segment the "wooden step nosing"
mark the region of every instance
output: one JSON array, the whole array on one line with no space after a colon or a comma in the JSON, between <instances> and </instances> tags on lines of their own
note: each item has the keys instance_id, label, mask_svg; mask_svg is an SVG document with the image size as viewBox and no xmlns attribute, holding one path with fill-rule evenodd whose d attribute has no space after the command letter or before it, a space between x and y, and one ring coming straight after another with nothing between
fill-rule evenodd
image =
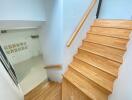
<instances>
[{"instance_id":1,"label":"wooden step nosing","mask_svg":"<svg viewBox=\"0 0 132 100\"><path fill-rule=\"evenodd\" d=\"M132 30L132 28L123 27L115 26L111 26L113 27L107 26L97 25L93 25L90 27L96 27L107 28L120 29Z\"/></svg>"},{"instance_id":2,"label":"wooden step nosing","mask_svg":"<svg viewBox=\"0 0 132 100\"><path fill-rule=\"evenodd\" d=\"M91 99L94 100L95 97L92 96L86 93L80 88L77 86L70 80L64 75L63 78L64 76L64 80L65 79L73 85L83 93L87 96L89 96L87 97Z\"/></svg>"},{"instance_id":3,"label":"wooden step nosing","mask_svg":"<svg viewBox=\"0 0 132 100\"><path fill-rule=\"evenodd\" d=\"M82 41L87 42L100 45L112 48L125 51L127 50L125 48L121 48L113 46L107 45L108 44L99 43L92 41L90 41L86 39Z\"/></svg>"},{"instance_id":4,"label":"wooden step nosing","mask_svg":"<svg viewBox=\"0 0 132 100\"><path fill-rule=\"evenodd\" d=\"M129 36L127 37L122 37L109 35L107 33L101 34L99 34L95 32L89 31L91 32L87 32L87 34L89 34L101 36L109 37L119 39L129 40Z\"/></svg>"},{"instance_id":5,"label":"wooden step nosing","mask_svg":"<svg viewBox=\"0 0 132 100\"><path fill-rule=\"evenodd\" d=\"M88 77L76 69L70 65L70 69L71 68L82 75L86 78L92 82L96 84L109 93L112 93L112 89L108 88L109 87L105 87L100 83L96 82L96 81L89 77Z\"/></svg>"},{"instance_id":6,"label":"wooden step nosing","mask_svg":"<svg viewBox=\"0 0 132 100\"><path fill-rule=\"evenodd\" d=\"M132 20L126 19L95 19L95 21L122 21L126 22L127 21L132 22Z\"/></svg>"},{"instance_id":7,"label":"wooden step nosing","mask_svg":"<svg viewBox=\"0 0 132 100\"><path fill-rule=\"evenodd\" d=\"M105 58L118 63L122 64L122 62L120 61L115 60L102 55L102 54L97 53L90 51L87 50L83 48L78 48L81 50L94 54Z\"/></svg>"},{"instance_id":8,"label":"wooden step nosing","mask_svg":"<svg viewBox=\"0 0 132 100\"><path fill-rule=\"evenodd\" d=\"M91 28L93 27L94 29L94 27L101 28L105 28L114 29L121 30L119 29L124 30L132 30L132 29L122 28L109 27L101 26L92 25Z\"/></svg>"},{"instance_id":9,"label":"wooden step nosing","mask_svg":"<svg viewBox=\"0 0 132 100\"><path fill-rule=\"evenodd\" d=\"M90 62L84 61L85 60L78 57L76 55L75 58L91 66L96 68L101 71L103 71L103 72L108 74L114 77L115 78L119 77L118 76L118 74L116 74L112 72L111 72L108 70L106 70L102 68L89 63Z\"/></svg>"}]
</instances>

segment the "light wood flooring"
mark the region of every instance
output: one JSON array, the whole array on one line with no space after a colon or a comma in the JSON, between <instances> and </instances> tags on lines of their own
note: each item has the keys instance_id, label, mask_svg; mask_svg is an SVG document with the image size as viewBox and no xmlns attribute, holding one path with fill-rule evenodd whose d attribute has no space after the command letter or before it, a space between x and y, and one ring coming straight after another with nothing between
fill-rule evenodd
<instances>
[{"instance_id":1,"label":"light wood flooring","mask_svg":"<svg viewBox=\"0 0 132 100\"><path fill-rule=\"evenodd\" d=\"M59 83L52 82L48 82L46 83L42 83L37 87L27 94L25 95L25 99L23 100L61 100L61 84Z\"/></svg>"}]
</instances>

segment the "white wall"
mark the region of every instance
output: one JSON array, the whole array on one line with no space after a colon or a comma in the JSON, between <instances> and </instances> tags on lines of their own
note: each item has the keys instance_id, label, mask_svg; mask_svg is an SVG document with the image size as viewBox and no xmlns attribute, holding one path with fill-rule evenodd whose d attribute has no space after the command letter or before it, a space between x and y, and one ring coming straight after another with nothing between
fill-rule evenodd
<instances>
[{"instance_id":1,"label":"white wall","mask_svg":"<svg viewBox=\"0 0 132 100\"><path fill-rule=\"evenodd\" d=\"M0 0L0 20L31 20L29 21L34 20L41 21L45 21L45 13L44 4L44 0Z\"/></svg>"},{"instance_id":2,"label":"white wall","mask_svg":"<svg viewBox=\"0 0 132 100\"><path fill-rule=\"evenodd\" d=\"M3 100L24 100L24 97L21 91L18 87L16 87L9 75L8 75L1 62L0 63L0 99Z\"/></svg>"},{"instance_id":3,"label":"white wall","mask_svg":"<svg viewBox=\"0 0 132 100\"><path fill-rule=\"evenodd\" d=\"M38 29L29 29L25 30L11 30L6 32L8 33L2 34L0 36L0 46L1 44L4 49L4 46L10 46L8 45L18 44L26 42L27 49L22 50L15 52L7 54L9 53L6 53L8 57L10 62L12 63L10 64L14 64L12 65L19 63L28 59L34 56L40 55L41 52L40 47L39 41L38 37L37 39L33 39L32 40L31 35L39 35L39 33ZM17 48L15 47L11 49ZM4 51L6 52L6 50Z\"/></svg>"},{"instance_id":4,"label":"white wall","mask_svg":"<svg viewBox=\"0 0 132 100\"><path fill-rule=\"evenodd\" d=\"M42 34L40 36L41 40L41 44L43 52L44 61L46 65L48 65L61 64L62 62L61 55L62 57L62 41L63 43L62 38L63 38L62 35L63 35L62 30L63 29L62 22L62 1L64 0L45 0L45 7L47 18L48 21L46 22L42 28ZM59 73L59 71L55 71L54 69L53 73L51 69L49 72L48 70L48 77L52 80L58 80L58 77L57 77Z\"/></svg>"},{"instance_id":5,"label":"white wall","mask_svg":"<svg viewBox=\"0 0 132 100\"><path fill-rule=\"evenodd\" d=\"M128 44L126 54L125 54L123 63L121 67L120 68L119 75L117 76L119 76L114 85L114 89L112 94L109 98L109 100L132 100L132 33L131 35L131 39Z\"/></svg>"},{"instance_id":6,"label":"white wall","mask_svg":"<svg viewBox=\"0 0 132 100\"><path fill-rule=\"evenodd\" d=\"M132 0L103 0L101 9L99 18L108 19L125 19L132 20Z\"/></svg>"},{"instance_id":7,"label":"white wall","mask_svg":"<svg viewBox=\"0 0 132 100\"><path fill-rule=\"evenodd\" d=\"M45 61L46 65L51 64L56 64L61 62L60 56L61 54L61 45L62 41L61 40L62 36L62 32L61 31L63 27L61 26L62 20L61 20L62 18L61 13L62 7L61 9L62 2L61 4L62 0L45 0L46 4L45 8L47 12L46 11L47 19L48 21L44 24L43 29L43 31L40 37L42 41L42 45L44 53L44 58L46 58Z\"/></svg>"},{"instance_id":8,"label":"white wall","mask_svg":"<svg viewBox=\"0 0 132 100\"><path fill-rule=\"evenodd\" d=\"M64 0L63 7L63 13L64 11L63 16L63 24L64 28L63 30L64 38L64 42L66 43L70 37L71 35L72 34L79 23L82 17L88 8L92 0Z\"/></svg>"},{"instance_id":9,"label":"white wall","mask_svg":"<svg viewBox=\"0 0 132 100\"><path fill-rule=\"evenodd\" d=\"M64 12L67 12L65 13L64 14L64 28L63 32L64 36L64 41L63 58L63 73L64 73L66 69L67 71L68 66L72 61L74 55L77 53L78 49L82 43L82 41L85 37L86 39L86 35L92 24L96 17L96 13L97 9L98 0L97 1L97 2L87 19L84 24L80 31L73 42L70 47L67 47L66 45L70 37L73 33L75 29L79 23L85 12L89 7L92 2L91 1L93 0L81 1L72 0L72 2L69 0L64 2Z\"/></svg>"},{"instance_id":10,"label":"white wall","mask_svg":"<svg viewBox=\"0 0 132 100\"><path fill-rule=\"evenodd\" d=\"M68 48L66 47L66 43L80 21L84 13L89 6L92 0L82 1L72 0L46 0L46 9L45 9L47 13L46 12L47 18L47 22L43 27L41 37L41 43L43 51L44 61L47 64L45 65L62 64L63 69L61 70L48 70L48 77L52 80L57 81L61 81L62 77L62 75L67 67L80 44L81 44L80 41L82 41L82 36L84 39L84 35L87 32L89 27L95 18L96 8L94 12L95 13L92 13L82 29L80 33L81 35L81 37L77 37L80 39L74 40L79 42L76 44L73 43L74 46L75 44L75 48Z\"/></svg>"}]
</instances>

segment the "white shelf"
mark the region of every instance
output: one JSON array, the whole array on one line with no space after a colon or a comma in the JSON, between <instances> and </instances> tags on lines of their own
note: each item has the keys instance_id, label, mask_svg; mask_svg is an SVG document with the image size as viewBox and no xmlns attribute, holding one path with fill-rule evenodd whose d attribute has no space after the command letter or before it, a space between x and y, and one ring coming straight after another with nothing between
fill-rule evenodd
<instances>
[{"instance_id":1,"label":"white shelf","mask_svg":"<svg viewBox=\"0 0 132 100\"><path fill-rule=\"evenodd\" d=\"M18 20L0 20L0 30L8 30L21 29L25 29L38 28L46 21L32 21Z\"/></svg>"}]
</instances>

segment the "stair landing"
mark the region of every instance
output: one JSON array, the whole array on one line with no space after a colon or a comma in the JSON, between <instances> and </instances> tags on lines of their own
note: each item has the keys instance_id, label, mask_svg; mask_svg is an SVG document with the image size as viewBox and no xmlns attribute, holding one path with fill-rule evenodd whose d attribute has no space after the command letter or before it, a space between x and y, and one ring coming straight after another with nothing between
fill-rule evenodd
<instances>
[{"instance_id":1,"label":"stair landing","mask_svg":"<svg viewBox=\"0 0 132 100\"><path fill-rule=\"evenodd\" d=\"M52 82L48 82L46 83L44 82L42 83L34 89L27 94L25 96L24 100L61 100L61 84L59 83Z\"/></svg>"}]
</instances>

